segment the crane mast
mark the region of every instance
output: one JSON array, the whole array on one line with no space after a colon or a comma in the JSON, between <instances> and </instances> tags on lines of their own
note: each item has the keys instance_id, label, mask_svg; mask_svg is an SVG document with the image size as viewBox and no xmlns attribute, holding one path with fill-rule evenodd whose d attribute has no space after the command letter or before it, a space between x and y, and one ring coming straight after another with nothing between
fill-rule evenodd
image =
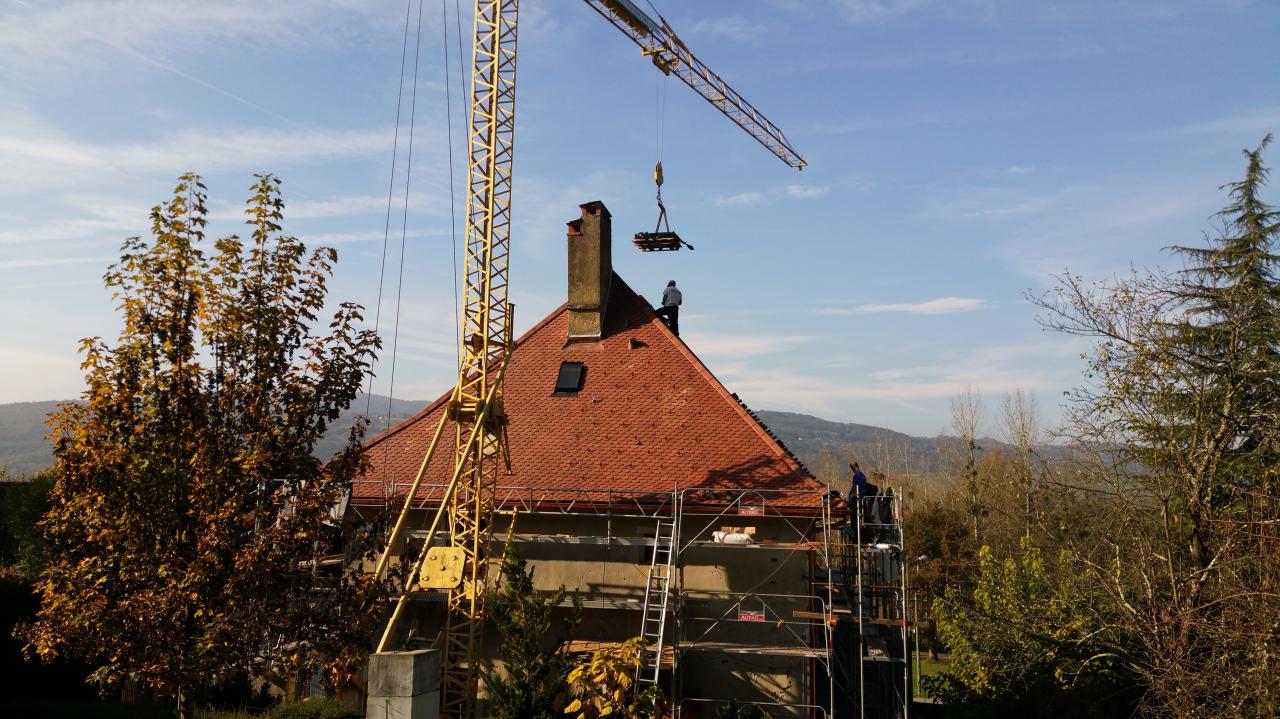
<instances>
[{"instance_id":1,"label":"crane mast","mask_svg":"<svg viewBox=\"0 0 1280 719\"><path fill-rule=\"evenodd\" d=\"M463 583L449 590L443 640L443 716L470 717L477 686L479 648L494 499L500 460L506 458L504 413L501 374L512 345L512 308L508 298L513 153L514 147L518 2L514 0L483 0L476 3L469 132L467 221L461 320L461 358L456 388L448 410L456 426L455 467L460 468L458 485L449 507L451 546L462 551Z\"/></svg>"},{"instance_id":2,"label":"crane mast","mask_svg":"<svg viewBox=\"0 0 1280 719\"><path fill-rule=\"evenodd\" d=\"M468 147L468 191L458 379L450 399L374 572L382 577L398 544L425 474L449 420L454 421L454 471L427 534L426 546L412 569L376 650L388 652L411 591L426 589L448 592L446 616L439 643L443 652L442 717L470 719L474 714L484 613L483 604L497 480L502 464L508 461L502 379L512 350L513 311L508 294L515 107L518 0L476 0ZM665 22L655 22L626 0L584 0L634 40L665 74L673 72L786 163L799 169L805 165L778 128L692 55ZM443 522L447 525L448 546L432 547Z\"/></svg>"},{"instance_id":3,"label":"crane mast","mask_svg":"<svg viewBox=\"0 0 1280 719\"><path fill-rule=\"evenodd\" d=\"M407 579L405 592L397 601L377 649L387 652L411 590L420 587L448 592L445 622L439 643L443 653L442 716L472 717L478 677L477 667L484 612L483 606L494 494L501 462L507 459L502 377L512 346L513 309L509 301L509 256L514 138L518 0L476 0L468 145L468 188L458 381L375 572L381 576L399 539L423 477L441 437L447 418L455 424L454 472L429 531L427 545ZM449 546L431 547L446 511Z\"/></svg>"}]
</instances>

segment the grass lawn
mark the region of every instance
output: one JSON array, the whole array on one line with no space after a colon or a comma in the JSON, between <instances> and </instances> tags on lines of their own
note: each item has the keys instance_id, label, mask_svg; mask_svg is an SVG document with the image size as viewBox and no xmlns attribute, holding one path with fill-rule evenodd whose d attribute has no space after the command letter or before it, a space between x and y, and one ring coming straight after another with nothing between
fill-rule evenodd
<instances>
[{"instance_id":1,"label":"grass lawn","mask_svg":"<svg viewBox=\"0 0 1280 719\"><path fill-rule=\"evenodd\" d=\"M937 674L949 666L949 662L944 658L940 657L940 661L934 662L929 660L927 653L921 653L919 663L919 673L915 675L914 684L915 682L914 692L915 696L924 696L920 683L921 676L931 676ZM913 657L912 669L915 669L915 661Z\"/></svg>"}]
</instances>

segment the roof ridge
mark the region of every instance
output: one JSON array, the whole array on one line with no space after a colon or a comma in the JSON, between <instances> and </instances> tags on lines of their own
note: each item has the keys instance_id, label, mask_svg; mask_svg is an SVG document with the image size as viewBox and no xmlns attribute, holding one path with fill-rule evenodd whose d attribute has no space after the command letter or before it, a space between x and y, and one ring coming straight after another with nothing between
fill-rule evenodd
<instances>
[{"instance_id":1,"label":"roof ridge","mask_svg":"<svg viewBox=\"0 0 1280 719\"><path fill-rule=\"evenodd\" d=\"M825 488L803 462L722 382L684 341L671 333L649 302L613 271L604 336L596 343L568 342L562 333L569 311L565 303L543 317L515 341L508 374L507 400L511 409L528 420L512 424L514 461L521 465L513 481L547 492L651 492L659 476L682 487L741 480L760 488L791 491L800 504L811 505ZM365 442L374 482L405 485L421 469L422 453L453 392L451 388L428 406ZM590 402L552 401L539 383L555 373L557 362L583 359L599 363L601 387L618 392L624 403L593 409L600 400L590 396ZM436 483L445 481L451 459L438 455L426 470ZM364 500L377 494L365 486ZM605 456L617 453L612 466ZM675 386L666 377L679 377ZM653 349L631 354L650 345Z\"/></svg>"},{"instance_id":2,"label":"roof ridge","mask_svg":"<svg viewBox=\"0 0 1280 719\"><path fill-rule=\"evenodd\" d=\"M775 453L778 457L800 472L804 480L811 482L821 489L826 489L805 465L768 430L761 421L750 412L736 393L731 393L679 336L672 333L666 323L659 318L643 296L633 291L634 295L642 301L653 319L658 320L661 335L667 338L691 363L700 376L714 389Z\"/></svg>"}]
</instances>

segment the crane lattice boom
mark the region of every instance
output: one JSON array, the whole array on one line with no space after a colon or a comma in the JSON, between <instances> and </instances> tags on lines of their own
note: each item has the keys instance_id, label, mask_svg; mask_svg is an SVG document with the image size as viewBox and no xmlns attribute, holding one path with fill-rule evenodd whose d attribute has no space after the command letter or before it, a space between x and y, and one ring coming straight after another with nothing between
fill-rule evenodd
<instances>
[{"instance_id":1,"label":"crane lattice boom","mask_svg":"<svg viewBox=\"0 0 1280 719\"><path fill-rule=\"evenodd\" d=\"M717 74L695 57L660 15L657 22L628 0L583 0L635 42L660 70L667 74L674 74L774 154L791 167L801 170L807 164L787 140L782 131L731 87Z\"/></svg>"}]
</instances>

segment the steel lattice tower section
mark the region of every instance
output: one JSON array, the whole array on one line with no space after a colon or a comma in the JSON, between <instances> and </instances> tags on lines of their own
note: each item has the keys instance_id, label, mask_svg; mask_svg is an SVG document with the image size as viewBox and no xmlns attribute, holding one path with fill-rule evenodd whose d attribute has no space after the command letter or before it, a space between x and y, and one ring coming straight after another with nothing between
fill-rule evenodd
<instances>
[{"instance_id":1,"label":"steel lattice tower section","mask_svg":"<svg viewBox=\"0 0 1280 719\"><path fill-rule=\"evenodd\" d=\"M460 479L449 506L450 544L464 556L462 583L449 591L443 641L443 716L471 718L476 695L481 638L484 613L483 603L495 488L505 445L505 416L502 403L501 368L511 343L511 307L508 300L518 6L517 0L476 0L468 161L468 193L464 284L461 314L461 358L458 381L448 410L456 425L455 469Z\"/></svg>"}]
</instances>

